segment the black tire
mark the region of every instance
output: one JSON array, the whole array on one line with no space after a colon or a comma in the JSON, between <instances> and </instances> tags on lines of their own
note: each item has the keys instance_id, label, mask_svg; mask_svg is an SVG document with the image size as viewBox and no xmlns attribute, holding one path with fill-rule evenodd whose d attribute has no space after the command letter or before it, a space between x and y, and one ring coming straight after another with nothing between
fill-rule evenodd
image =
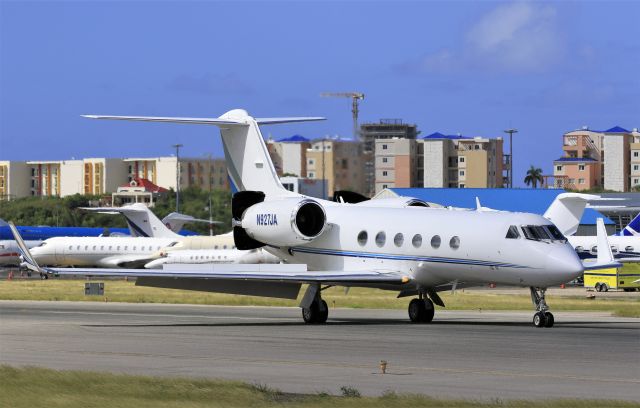
<instances>
[{"instance_id":1,"label":"black tire","mask_svg":"<svg viewBox=\"0 0 640 408\"><path fill-rule=\"evenodd\" d=\"M433 302L429 299L426 299L422 302L424 302L424 308L425 308L422 322L427 323L433 322L432 321L434 317L435 309Z\"/></svg>"},{"instance_id":2,"label":"black tire","mask_svg":"<svg viewBox=\"0 0 640 408\"><path fill-rule=\"evenodd\" d=\"M415 298L411 300L411 301L408 307L408 312L411 323L419 323L423 321L426 312L425 307L425 303L419 299Z\"/></svg>"},{"instance_id":3,"label":"black tire","mask_svg":"<svg viewBox=\"0 0 640 408\"><path fill-rule=\"evenodd\" d=\"M533 322L534 326L540 328L545 327L546 320L545 317L544 313L540 312L536 312L533 317Z\"/></svg>"},{"instance_id":4,"label":"black tire","mask_svg":"<svg viewBox=\"0 0 640 408\"><path fill-rule=\"evenodd\" d=\"M548 312L546 312L545 315L545 323L544 327L551 328L549 327L553 327L554 323L554 317L552 313Z\"/></svg>"},{"instance_id":5,"label":"black tire","mask_svg":"<svg viewBox=\"0 0 640 408\"><path fill-rule=\"evenodd\" d=\"M602 283L601 286L601 291L604 292L608 292L609 288L607 284L606 283Z\"/></svg>"},{"instance_id":6,"label":"black tire","mask_svg":"<svg viewBox=\"0 0 640 408\"><path fill-rule=\"evenodd\" d=\"M600 292L602 291L602 287L600 283L596 283L594 289L595 287L596 292Z\"/></svg>"},{"instance_id":7,"label":"black tire","mask_svg":"<svg viewBox=\"0 0 640 408\"><path fill-rule=\"evenodd\" d=\"M321 307L319 307L318 314L317 323L326 323L328 316L329 310L326 301L322 300L321 301Z\"/></svg>"}]
</instances>

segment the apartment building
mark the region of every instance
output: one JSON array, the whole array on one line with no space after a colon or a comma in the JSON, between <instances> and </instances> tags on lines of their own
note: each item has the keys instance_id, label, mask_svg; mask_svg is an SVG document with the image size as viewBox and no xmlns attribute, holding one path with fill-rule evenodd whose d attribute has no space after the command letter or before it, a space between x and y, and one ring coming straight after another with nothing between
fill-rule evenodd
<instances>
[{"instance_id":1,"label":"apartment building","mask_svg":"<svg viewBox=\"0 0 640 408\"><path fill-rule=\"evenodd\" d=\"M281 139L277 141L271 140L267 140L267 148L274 164L276 171L279 176L283 176L284 174L305 177L307 172L306 165L306 151L311 147L310 140L300 135L295 135L290 137Z\"/></svg>"},{"instance_id":2,"label":"apartment building","mask_svg":"<svg viewBox=\"0 0 640 408\"><path fill-rule=\"evenodd\" d=\"M588 127L568 132L563 135L563 156L554 161L554 187L578 190L587 190L595 188L624 192L640 185L640 134L637 129L629 130L616 126L604 131L589 130Z\"/></svg>"},{"instance_id":3,"label":"apartment building","mask_svg":"<svg viewBox=\"0 0 640 408\"><path fill-rule=\"evenodd\" d=\"M417 143L415 139L406 139L394 138L392 139L380 139L375 141L375 192L376 194L385 189L394 187L399 188L415 187L417 183Z\"/></svg>"},{"instance_id":4,"label":"apartment building","mask_svg":"<svg viewBox=\"0 0 640 408\"><path fill-rule=\"evenodd\" d=\"M377 189L377 185L375 154L376 144L378 140L396 139L411 139L415 140L419 133L415 124L411 124L403 123L403 119L381 119L376 123L365 123L360 126L360 139L363 144L362 149L369 159L364 162L365 182L365 189L363 193L368 196L372 196Z\"/></svg>"},{"instance_id":5,"label":"apartment building","mask_svg":"<svg viewBox=\"0 0 640 408\"><path fill-rule=\"evenodd\" d=\"M213 159L205 158L180 158L179 165L175 156L167 157L145 158L129 158L122 160L127 165L125 182L138 178L150 180L153 184L169 189L176 189L177 180L179 177L180 188L195 187L203 189L221 189L226 190L230 189L225 160L220 158Z\"/></svg>"},{"instance_id":6,"label":"apartment building","mask_svg":"<svg viewBox=\"0 0 640 408\"><path fill-rule=\"evenodd\" d=\"M328 139L319 139L311 142L310 146L306 151L306 159L307 179L326 179L327 196L331 196L335 190L348 190L364 194L367 188L365 181L364 167L366 161L371 161L372 154L363 152L361 143L350 140Z\"/></svg>"},{"instance_id":7,"label":"apartment building","mask_svg":"<svg viewBox=\"0 0 640 408\"><path fill-rule=\"evenodd\" d=\"M30 191L28 183L22 181L28 180L30 172L30 169L26 162L12 161L0 161L0 200L7 200L18 197L24 197L30 195Z\"/></svg>"},{"instance_id":8,"label":"apartment building","mask_svg":"<svg viewBox=\"0 0 640 408\"><path fill-rule=\"evenodd\" d=\"M159 157L155 158L134 158L124 159L102 158L91 158L56 161L0 161L0 200L30 196L66 196L76 194L97 195L110 194L116 191L119 187L136 179L145 179L160 187L175 189L176 183L177 161L175 157ZM206 159L180 158L180 182L181 188L193 186L205 189L230 189L225 159Z\"/></svg>"}]
</instances>

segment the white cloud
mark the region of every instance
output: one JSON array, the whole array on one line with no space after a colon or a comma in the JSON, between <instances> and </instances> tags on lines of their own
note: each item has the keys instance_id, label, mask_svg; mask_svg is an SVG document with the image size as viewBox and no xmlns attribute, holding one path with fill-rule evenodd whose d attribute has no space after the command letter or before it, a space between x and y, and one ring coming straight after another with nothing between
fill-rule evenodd
<instances>
[{"instance_id":1,"label":"white cloud","mask_svg":"<svg viewBox=\"0 0 640 408\"><path fill-rule=\"evenodd\" d=\"M541 71L556 63L561 53L563 40L556 23L556 10L551 6L529 2L517 2L499 6L484 16L469 30L467 37L469 57L473 58L482 64L494 67L501 66L510 70L519 71Z\"/></svg>"},{"instance_id":2,"label":"white cloud","mask_svg":"<svg viewBox=\"0 0 640 408\"><path fill-rule=\"evenodd\" d=\"M541 72L560 62L564 48L564 37L558 27L556 9L546 4L525 1L502 4L479 18L466 33L464 42L454 48L450 48L427 54L417 59L395 66L399 72L427 72L432 73L458 71L477 71L522 73Z\"/></svg>"}]
</instances>

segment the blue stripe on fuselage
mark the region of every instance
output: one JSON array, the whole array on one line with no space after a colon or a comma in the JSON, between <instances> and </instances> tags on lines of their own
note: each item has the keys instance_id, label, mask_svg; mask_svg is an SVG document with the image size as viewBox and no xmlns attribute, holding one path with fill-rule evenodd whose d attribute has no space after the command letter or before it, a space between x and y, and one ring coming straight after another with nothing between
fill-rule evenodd
<instances>
[{"instance_id":1,"label":"blue stripe on fuselage","mask_svg":"<svg viewBox=\"0 0 640 408\"><path fill-rule=\"evenodd\" d=\"M442 263L496 267L525 268L529 268L528 266L488 261L469 259L419 256L400 255L365 252L350 251L305 247L292 247L290 251L295 252L314 254L365 258L408 261Z\"/></svg>"}]
</instances>

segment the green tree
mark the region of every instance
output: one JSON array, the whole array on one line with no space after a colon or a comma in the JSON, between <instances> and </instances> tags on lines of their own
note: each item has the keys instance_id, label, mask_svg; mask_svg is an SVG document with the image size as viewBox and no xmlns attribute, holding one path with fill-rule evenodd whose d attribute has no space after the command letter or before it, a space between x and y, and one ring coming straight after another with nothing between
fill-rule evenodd
<instances>
[{"instance_id":1,"label":"green tree","mask_svg":"<svg viewBox=\"0 0 640 408\"><path fill-rule=\"evenodd\" d=\"M527 172L524 181L527 186L532 185L533 188L537 188L538 182L542 185L544 183L544 179L542 175L542 169L537 168L532 164Z\"/></svg>"}]
</instances>

